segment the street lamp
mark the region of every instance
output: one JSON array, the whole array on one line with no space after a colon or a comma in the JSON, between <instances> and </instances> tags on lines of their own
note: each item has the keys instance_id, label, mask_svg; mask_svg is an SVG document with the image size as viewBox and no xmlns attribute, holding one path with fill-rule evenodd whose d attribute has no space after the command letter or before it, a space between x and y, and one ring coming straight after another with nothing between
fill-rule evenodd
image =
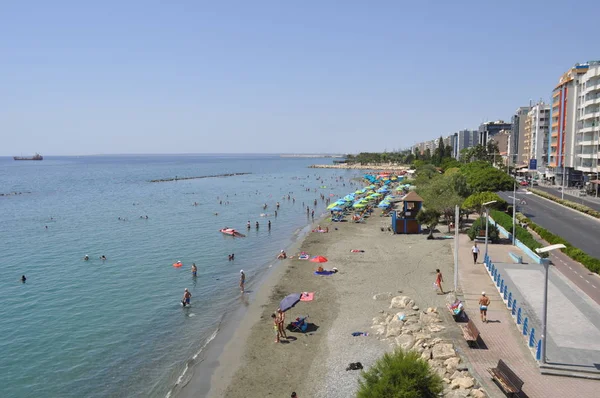
<instances>
[{"instance_id":1,"label":"street lamp","mask_svg":"<svg viewBox=\"0 0 600 398\"><path fill-rule=\"evenodd\" d=\"M483 258L487 258L488 252L488 232L489 226L488 228L489 220L489 211L487 207L489 205L498 202L495 200L483 203L483 207L485 208L486 212L486 225L485 244L485 257Z\"/></svg>"},{"instance_id":2,"label":"street lamp","mask_svg":"<svg viewBox=\"0 0 600 398\"><path fill-rule=\"evenodd\" d=\"M514 191L512 197L508 197L513 199L513 210L512 229L512 243L513 247L515 245L516 233L516 198L517 186L515 181L513 189Z\"/></svg>"},{"instance_id":3,"label":"street lamp","mask_svg":"<svg viewBox=\"0 0 600 398\"><path fill-rule=\"evenodd\" d=\"M549 270L549 266L550 260L546 259L542 259L542 263L545 269L544 292L543 304L542 325L542 332L541 337L542 341L541 348L541 360L542 364L546 364L546 357L547 323L547 312L548 290ZM562 244L556 244L540 248L536 248L535 251L539 254L548 252L559 249L564 249L566 246Z\"/></svg>"}]
</instances>

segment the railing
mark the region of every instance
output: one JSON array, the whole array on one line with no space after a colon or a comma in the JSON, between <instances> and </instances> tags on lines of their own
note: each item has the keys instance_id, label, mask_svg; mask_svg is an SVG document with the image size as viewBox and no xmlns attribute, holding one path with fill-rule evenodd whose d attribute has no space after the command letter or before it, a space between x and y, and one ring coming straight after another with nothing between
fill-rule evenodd
<instances>
[{"instance_id":1,"label":"railing","mask_svg":"<svg viewBox=\"0 0 600 398\"><path fill-rule=\"evenodd\" d=\"M502 298L518 328L524 337L529 348L532 349L532 353L537 361L540 361L541 357L541 344L542 340L536 337L536 333L535 328L530 326L528 317L522 307L518 306L518 303L509 288L495 264L490 260L489 255L484 255L484 264L488 273L499 291L501 298Z\"/></svg>"}]
</instances>

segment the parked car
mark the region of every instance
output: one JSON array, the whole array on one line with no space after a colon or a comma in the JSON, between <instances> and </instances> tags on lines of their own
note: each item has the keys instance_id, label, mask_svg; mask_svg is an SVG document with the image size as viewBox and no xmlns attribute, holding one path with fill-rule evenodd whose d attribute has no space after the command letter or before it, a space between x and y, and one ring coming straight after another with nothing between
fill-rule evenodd
<instances>
[{"instance_id":1,"label":"parked car","mask_svg":"<svg viewBox=\"0 0 600 398\"><path fill-rule=\"evenodd\" d=\"M528 186L528 182L526 180L522 180L520 183L521 186Z\"/></svg>"},{"instance_id":2,"label":"parked car","mask_svg":"<svg viewBox=\"0 0 600 398\"><path fill-rule=\"evenodd\" d=\"M539 185L537 180L533 180L532 182L532 186L538 186Z\"/></svg>"}]
</instances>

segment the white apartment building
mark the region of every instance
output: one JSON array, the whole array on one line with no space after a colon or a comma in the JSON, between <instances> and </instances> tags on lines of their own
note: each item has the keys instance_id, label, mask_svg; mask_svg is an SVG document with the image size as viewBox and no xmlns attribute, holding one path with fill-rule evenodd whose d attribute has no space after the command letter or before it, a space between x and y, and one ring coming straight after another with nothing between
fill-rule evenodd
<instances>
[{"instance_id":1,"label":"white apartment building","mask_svg":"<svg viewBox=\"0 0 600 398\"><path fill-rule=\"evenodd\" d=\"M544 173L547 165L549 153L550 116L551 106L541 101L530 108L525 120L525 128L523 140L523 150L521 154L521 163L529 165L531 159L536 159L537 163L537 171Z\"/></svg>"},{"instance_id":2,"label":"white apartment building","mask_svg":"<svg viewBox=\"0 0 600 398\"><path fill-rule=\"evenodd\" d=\"M587 63L589 67L586 73L580 76L579 81L577 104L577 118L575 140L575 169L588 175L593 179L597 179L599 168L600 130L600 61L592 61Z\"/></svg>"}]
</instances>

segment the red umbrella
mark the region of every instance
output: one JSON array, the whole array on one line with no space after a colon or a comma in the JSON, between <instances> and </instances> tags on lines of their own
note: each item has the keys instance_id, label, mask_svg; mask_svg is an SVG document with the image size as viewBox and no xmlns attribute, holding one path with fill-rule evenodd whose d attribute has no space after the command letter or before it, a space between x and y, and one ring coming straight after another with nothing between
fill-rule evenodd
<instances>
[{"instance_id":1,"label":"red umbrella","mask_svg":"<svg viewBox=\"0 0 600 398\"><path fill-rule=\"evenodd\" d=\"M309 260L312 262L320 263L323 263L328 261L328 259L322 256L316 256L312 258Z\"/></svg>"}]
</instances>

